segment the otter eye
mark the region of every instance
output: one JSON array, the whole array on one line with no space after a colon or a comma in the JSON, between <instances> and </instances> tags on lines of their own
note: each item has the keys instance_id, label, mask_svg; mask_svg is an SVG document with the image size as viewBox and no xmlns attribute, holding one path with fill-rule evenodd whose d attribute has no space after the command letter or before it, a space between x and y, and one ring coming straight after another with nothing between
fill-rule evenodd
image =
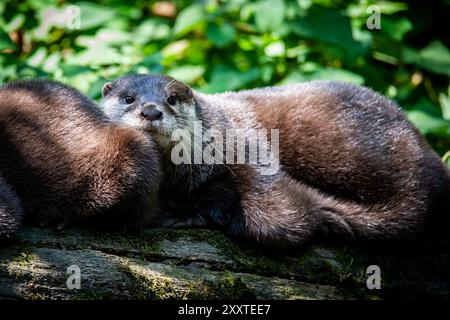
<instances>
[{"instance_id":1,"label":"otter eye","mask_svg":"<svg viewBox=\"0 0 450 320\"><path fill-rule=\"evenodd\" d=\"M130 104L134 102L135 100L135 98L129 95L127 95L122 98L124 103L126 104Z\"/></svg>"},{"instance_id":2,"label":"otter eye","mask_svg":"<svg viewBox=\"0 0 450 320\"><path fill-rule=\"evenodd\" d=\"M167 101L170 105L174 106L177 102L177 100L176 96L172 95L173 96L169 96L167 99Z\"/></svg>"}]
</instances>

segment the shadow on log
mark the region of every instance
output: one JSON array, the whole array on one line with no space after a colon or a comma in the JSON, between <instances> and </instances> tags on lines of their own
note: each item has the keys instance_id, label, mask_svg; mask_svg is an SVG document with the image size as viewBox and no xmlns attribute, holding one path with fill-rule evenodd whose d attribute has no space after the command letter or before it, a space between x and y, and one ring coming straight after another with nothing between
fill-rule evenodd
<instances>
[{"instance_id":1,"label":"shadow on log","mask_svg":"<svg viewBox=\"0 0 450 320\"><path fill-rule=\"evenodd\" d=\"M103 232L85 229L71 229L61 232L26 227L19 233L18 240L0 248L0 298L7 299L238 299L367 299L450 298L450 262L447 242L440 240L424 243L413 250L379 250L332 244L315 245L293 254L262 251L245 245L236 244L217 232L205 230L172 230L148 229L137 235ZM381 289L368 290L367 285L367 268L370 264L379 266L381 273ZM71 266L80 269L80 288L69 289L73 276Z\"/></svg>"}]
</instances>

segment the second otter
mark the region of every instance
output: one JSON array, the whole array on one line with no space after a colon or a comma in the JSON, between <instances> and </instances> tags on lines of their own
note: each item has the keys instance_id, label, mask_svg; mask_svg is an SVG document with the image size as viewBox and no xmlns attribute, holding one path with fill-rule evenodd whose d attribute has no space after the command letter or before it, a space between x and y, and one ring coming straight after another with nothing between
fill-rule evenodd
<instances>
[{"instance_id":1,"label":"second otter","mask_svg":"<svg viewBox=\"0 0 450 320\"><path fill-rule=\"evenodd\" d=\"M0 87L0 237L10 237L24 220L41 226L54 225L61 229L67 223L73 220L100 215L103 223L114 220L122 225L140 225L142 221L153 220L159 209L157 198L160 178L160 171L158 155L153 141L139 131L129 128L124 128L110 122L98 109L96 104L76 90L57 82L42 80L28 80L10 83Z\"/></svg>"},{"instance_id":2,"label":"second otter","mask_svg":"<svg viewBox=\"0 0 450 320\"><path fill-rule=\"evenodd\" d=\"M438 157L420 136L395 104L371 90L358 86L337 82L316 81L297 85L212 95L201 94L175 79L163 76L136 75L123 77L104 86L102 107L112 120L147 131L155 137L166 156L164 163L166 170L165 192L170 192L169 201L179 204L178 210L190 213L184 221L175 223L173 217L166 221L167 225L182 226L211 224L224 228L230 235L276 246L300 245L322 232L339 234L373 240L408 240L418 234L433 211L449 209L445 199L450 189L450 174ZM222 130L233 128L279 128L282 171L272 176L261 176L254 165L211 166L201 165L176 166L170 161L171 135L177 129L184 129L193 134L193 123L200 119L206 128L218 128Z\"/></svg>"}]
</instances>

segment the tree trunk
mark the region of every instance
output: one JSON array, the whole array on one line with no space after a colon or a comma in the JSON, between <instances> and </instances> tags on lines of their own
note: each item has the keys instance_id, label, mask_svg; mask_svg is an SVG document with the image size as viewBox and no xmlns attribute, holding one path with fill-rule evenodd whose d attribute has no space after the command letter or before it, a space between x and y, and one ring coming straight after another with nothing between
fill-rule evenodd
<instances>
[{"instance_id":1,"label":"tree trunk","mask_svg":"<svg viewBox=\"0 0 450 320\"><path fill-rule=\"evenodd\" d=\"M324 244L311 246L295 253L273 252L233 242L218 232L205 230L174 230L148 229L139 234L124 234L82 229L71 229L60 232L25 227L13 243L3 244L0 250L0 298L51 299L230 299L238 298L253 299L359 299L436 297L450 298L450 262L447 242L442 240L411 245L410 249L372 250L341 245ZM367 284L377 285L377 274L367 273L367 269L371 264L379 267L381 279L381 289L369 289ZM78 271L80 281L77 287Z\"/></svg>"}]
</instances>

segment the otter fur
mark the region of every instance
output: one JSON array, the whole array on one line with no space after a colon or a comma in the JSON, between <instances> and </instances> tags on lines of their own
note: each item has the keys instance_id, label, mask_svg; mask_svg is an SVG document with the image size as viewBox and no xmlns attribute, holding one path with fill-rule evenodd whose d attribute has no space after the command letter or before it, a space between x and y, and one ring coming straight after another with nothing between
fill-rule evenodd
<instances>
[{"instance_id":1,"label":"otter fur","mask_svg":"<svg viewBox=\"0 0 450 320\"><path fill-rule=\"evenodd\" d=\"M157 199L160 176L160 169L158 155L153 142L149 137L136 130L119 126L110 122L101 112L96 104L76 90L57 82L42 80L24 80L10 83L0 87L0 237L11 237L24 220L42 226L55 225L60 229L68 222L88 217L101 216L104 222L114 222L129 226L140 225L143 221L152 220L158 213L159 207Z\"/></svg>"},{"instance_id":2,"label":"otter fur","mask_svg":"<svg viewBox=\"0 0 450 320\"><path fill-rule=\"evenodd\" d=\"M158 142L163 155L164 179L162 185L164 202L174 206L178 217L169 217L162 225L181 227L210 225L224 229L231 236L277 247L299 246L322 234L332 234L371 240L388 240L407 241L418 235L433 211L449 210L450 182L449 171L397 106L391 101L367 88L342 82L318 81L286 86L209 95L195 91L185 84L169 77L157 75L132 75L120 78L104 86L101 106L110 120L146 131ZM170 160L171 136L178 127L192 133L192 122L202 120L204 128L233 129L279 129L281 170L272 175L260 175L260 166L252 164L220 165L192 164L188 165L175 165Z\"/></svg>"}]
</instances>

